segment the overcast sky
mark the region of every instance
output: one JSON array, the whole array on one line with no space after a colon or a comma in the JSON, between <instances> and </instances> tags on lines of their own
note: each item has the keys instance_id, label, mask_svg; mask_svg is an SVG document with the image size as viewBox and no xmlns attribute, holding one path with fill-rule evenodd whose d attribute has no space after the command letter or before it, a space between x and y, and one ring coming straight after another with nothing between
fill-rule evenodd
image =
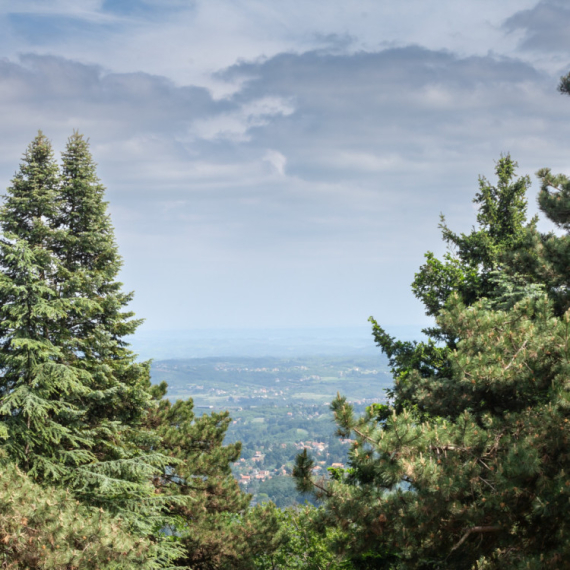
<instances>
[{"instance_id":1,"label":"overcast sky","mask_svg":"<svg viewBox=\"0 0 570 570\"><path fill-rule=\"evenodd\" d=\"M49 0L0 0L0 186L6 189L27 144L41 128L59 153L74 128L88 136L105 186L124 264L122 279L136 294L133 307L148 329L364 326L370 314L386 325L421 325L426 319L409 286L426 250L444 252L437 226L441 211L452 229L468 232L476 217L471 201L480 175L493 179L494 161L508 151L519 162L521 174L532 174L542 166L570 174L570 99L556 92L559 77L570 70L570 4L561 0L342 0ZM533 175L532 211L538 185Z\"/></svg>"}]
</instances>

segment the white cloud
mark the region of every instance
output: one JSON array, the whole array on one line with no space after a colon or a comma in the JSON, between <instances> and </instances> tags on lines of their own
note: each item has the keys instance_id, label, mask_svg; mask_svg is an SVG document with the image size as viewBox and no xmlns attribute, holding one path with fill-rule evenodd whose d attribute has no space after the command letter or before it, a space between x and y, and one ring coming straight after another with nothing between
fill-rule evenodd
<instances>
[{"instance_id":1,"label":"white cloud","mask_svg":"<svg viewBox=\"0 0 570 570\"><path fill-rule=\"evenodd\" d=\"M285 174L285 168L287 161L286 157L278 151L274 150L268 150L265 154L263 160L266 161L272 165L279 175L284 176Z\"/></svg>"},{"instance_id":2,"label":"white cloud","mask_svg":"<svg viewBox=\"0 0 570 570\"><path fill-rule=\"evenodd\" d=\"M269 96L245 103L238 109L231 112L223 113L206 118L194 120L190 128L190 133L199 138L207 140L225 139L237 142L247 141L251 139L251 129L268 125L274 117L291 115L295 110L292 104L283 98Z\"/></svg>"}]
</instances>

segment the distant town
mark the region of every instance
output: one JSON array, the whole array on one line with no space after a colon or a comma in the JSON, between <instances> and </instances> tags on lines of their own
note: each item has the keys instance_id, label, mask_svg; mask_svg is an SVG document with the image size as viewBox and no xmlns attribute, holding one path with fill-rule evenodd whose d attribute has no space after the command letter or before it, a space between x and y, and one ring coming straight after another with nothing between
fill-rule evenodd
<instances>
[{"instance_id":1,"label":"distant town","mask_svg":"<svg viewBox=\"0 0 570 570\"><path fill-rule=\"evenodd\" d=\"M253 501L273 500L279 507L305 501L306 497L299 496L290 477L296 455L306 448L315 461L315 473L324 477L329 476L328 468L343 468L348 465L351 440L338 438L329 403L339 391L361 412L370 404L386 401L385 389L393 383L384 358L379 351L378 357L315 357L300 359L252 358L171 360L152 363L153 382L168 381L170 399L193 397L196 415L229 409L231 417L225 442L229 443L239 441L242 445L241 458L233 465L232 470L240 486L253 495Z\"/></svg>"}]
</instances>

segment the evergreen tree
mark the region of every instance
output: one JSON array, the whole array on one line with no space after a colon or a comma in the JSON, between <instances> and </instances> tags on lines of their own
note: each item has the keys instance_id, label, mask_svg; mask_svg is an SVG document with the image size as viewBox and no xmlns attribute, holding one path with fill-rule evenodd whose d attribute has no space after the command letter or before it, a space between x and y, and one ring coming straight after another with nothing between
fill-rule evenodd
<instances>
[{"instance_id":1,"label":"evergreen tree","mask_svg":"<svg viewBox=\"0 0 570 570\"><path fill-rule=\"evenodd\" d=\"M355 566L343 556L342 552L335 552L335 544L340 533L347 539L349 532L332 529L316 529L312 521L319 512L312 506L305 505L304 507L282 509L277 512L280 524L279 533L280 546L276 551L264 553L256 558L254 568L261 570L354 570Z\"/></svg>"},{"instance_id":2,"label":"evergreen tree","mask_svg":"<svg viewBox=\"0 0 570 570\"><path fill-rule=\"evenodd\" d=\"M157 547L152 541L131 535L125 522L98 509L90 509L72 498L71 494L60 489L39 486L13 464L8 463L0 466L0 558L3 568L14 570L24 569L31 570L69 570L73 569L92 570L153 570L159 567L156 563Z\"/></svg>"},{"instance_id":3,"label":"evergreen tree","mask_svg":"<svg viewBox=\"0 0 570 570\"><path fill-rule=\"evenodd\" d=\"M93 461L94 457L89 451L91 436L84 422L81 401L90 391L81 373L62 361L55 323L66 316L68 306L67 301L59 297L53 278L58 263L51 250L54 235L53 221L57 206L58 173L49 141L40 132L28 148L19 170L14 179L4 206L0 211L0 223L4 236L0 244L0 336L2 343L0 354L0 418L9 436L4 445L9 454L27 472L36 478L52 481L69 479L77 466Z\"/></svg>"},{"instance_id":4,"label":"evergreen tree","mask_svg":"<svg viewBox=\"0 0 570 570\"><path fill-rule=\"evenodd\" d=\"M228 412L205 414L195 417L192 400L179 400L173 404L165 398L167 386L163 383L152 388L159 404L148 417L149 429L156 430L161 439L159 450L173 459L172 465L163 476L155 479L156 490L159 494L180 499L170 510L174 522L172 530L179 538L184 553L177 560L177 564L199 570L249 570L258 556L271 552L280 545L281 538L278 534L279 520L276 512L271 504L250 509L251 496L241 490L231 472L230 465L240 457L241 443L229 444L224 447L223 442L230 420Z\"/></svg>"},{"instance_id":5,"label":"evergreen tree","mask_svg":"<svg viewBox=\"0 0 570 570\"><path fill-rule=\"evenodd\" d=\"M448 339L445 346L432 345L427 360L424 346L394 342L376 325L374 332L381 347L389 350L395 372L395 406L371 406L363 417L355 417L351 406L340 395L332 405L341 434L353 434L355 441L350 453L350 468L317 488L310 474L312 460L306 454L298 457L295 472L301 490L317 490L324 503L322 523L351 530L351 540L344 545L356 558L364 553L378 557L373 567L400 568L498 569L503 568L567 568L570 555L568 502L570 498L570 456L567 452L570 420L569 351L570 313L563 310L562 300L569 284L563 259L570 259L569 235L538 234L533 222L524 227L522 194L512 208L480 208L481 229L455 241L474 271L466 294L465 279L456 279L443 295L437 279L422 269L416 279L429 284L425 289L427 310L434 314L441 339ZM542 211L563 229L569 219L565 204L570 202L570 182L542 171L543 186L539 201ZM430 306L429 302L438 296L443 300ZM559 266L551 259L557 251ZM444 228L444 238L454 235ZM486 194L497 205L497 198ZM529 242L537 246L530 252Z\"/></svg>"},{"instance_id":6,"label":"evergreen tree","mask_svg":"<svg viewBox=\"0 0 570 570\"><path fill-rule=\"evenodd\" d=\"M70 300L70 309L59 323L59 343L66 358L74 368L89 378L90 394L84 400L85 414L84 419L94 437L92 452L97 458L97 463L81 470L83 481L79 492L92 504L99 504L116 512L127 511L134 513L136 522L147 524L157 517L155 524L162 524L160 514L164 501L155 495L151 480L163 471L168 459L156 451L158 438L143 427L144 418L154 404L150 390L149 363L137 363L135 354L130 350L124 337L134 333L140 323L126 307L134 294L122 292L122 284L116 280L122 264L104 197L104 188L98 178L87 140L75 132L70 138L62 157L61 187L59 193L59 205L55 222L54 253L58 260L58 269L55 278L60 297Z\"/></svg>"},{"instance_id":7,"label":"evergreen tree","mask_svg":"<svg viewBox=\"0 0 570 570\"><path fill-rule=\"evenodd\" d=\"M60 180L49 142L41 132L29 147L0 212L0 226L4 235L0 244L0 366L3 372L0 382L0 419L7 434L3 447L12 461L39 483L67 487L81 502L120 514L141 537L154 533L165 525L165 499L155 494L151 479L161 473L170 459L154 450L159 438L142 427L143 418L153 404L147 364L137 364L123 339L124 335L133 332L138 322L130 319L131 314L121 310L131 297L120 292L121 284L113 281L120 263L102 196L102 189L93 178L93 169L85 168L87 147L83 145L81 152L71 153L82 141L78 134L71 138L65 158L64 181ZM168 540L162 555L167 559L173 551ZM97 246L89 247L89 236L98 235Z\"/></svg>"},{"instance_id":8,"label":"evergreen tree","mask_svg":"<svg viewBox=\"0 0 570 570\"><path fill-rule=\"evenodd\" d=\"M450 249L442 261L437 259L432 252L425 253L426 262L416 275L412 285L413 293L423 302L427 316L436 316L445 306L451 295L457 295L464 305L470 305L485 296L496 295L505 288L525 286L516 270L511 269L517 264L508 261L508 255L525 247L530 235L536 233L536 219L527 222L526 214L527 206L525 194L531 182L527 176L516 177L517 163L507 154L500 158L496 165L497 184L493 186L485 177L479 177L479 189L473 201L480 208L477 217L478 227L468 234L456 234L447 227L443 218L440 224L444 240ZM450 375L449 355L456 347L457 338L454 331L436 326L424 330L428 337L426 342L399 341L392 337L371 317L375 341L388 357L396 381L394 390L390 392L396 408L400 409L411 402L418 405L413 395L419 387L418 383L406 381L413 373L427 379L434 375L444 377Z\"/></svg>"},{"instance_id":9,"label":"evergreen tree","mask_svg":"<svg viewBox=\"0 0 570 570\"><path fill-rule=\"evenodd\" d=\"M133 295L123 292L117 277L121 263L104 195L86 139L75 132L66 144L60 176L48 140L40 133L29 147L0 212L0 336L2 340L0 392L0 435L9 459L51 494L54 487L64 487L89 520L97 511L100 531L103 519L110 524L98 536L102 542L98 553L90 546L83 558L75 553L77 538L64 524L58 532L64 552L51 551L48 567L58 568L61 561L81 559L85 567L107 567L101 562L108 553L109 567L128 568L131 560L145 559L147 566L164 566L175 560L180 564L205 569L252 568L254 555L275 549L276 517L272 507L249 509L250 496L241 492L228 466L239 457L240 444L222 446L230 417L225 413L194 417L192 400L172 404L165 399L166 385L150 387L150 363L138 363L125 339L140 323L126 307ZM134 544L145 545L120 558L108 544L108 528L131 532ZM22 544L27 531L20 527L14 546L5 550L5 560L14 567L23 563ZM50 518L38 519L38 532L54 538L55 529ZM6 510L0 497L0 516ZM61 500L62 494L56 491L54 500ZM30 482L36 496L40 490Z\"/></svg>"}]
</instances>

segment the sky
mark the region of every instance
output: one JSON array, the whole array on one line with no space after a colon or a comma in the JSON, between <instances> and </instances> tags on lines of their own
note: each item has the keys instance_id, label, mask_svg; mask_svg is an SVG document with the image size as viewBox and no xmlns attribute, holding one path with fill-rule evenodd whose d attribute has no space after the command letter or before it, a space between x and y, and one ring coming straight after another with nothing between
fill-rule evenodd
<instances>
[{"instance_id":1,"label":"sky","mask_svg":"<svg viewBox=\"0 0 570 570\"><path fill-rule=\"evenodd\" d=\"M0 188L7 188L27 145L41 128L59 153L75 128L88 137L108 199L124 266L121 279L136 295L131 307L145 320L144 331L364 327L370 314L386 326L422 326L428 322L409 287L426 251L445 253L438 226L440 212L454 231L468 232L476 219L472 201L480 175L494 181L494 163L507 152L519 162L519 173L533 176L529 211L536 212L537 170L543 167L570 174L570 99L556 92L559 77L570 70L570 4L560 0L327 0L0 0Z\"/></svg>"}]
</instances>

